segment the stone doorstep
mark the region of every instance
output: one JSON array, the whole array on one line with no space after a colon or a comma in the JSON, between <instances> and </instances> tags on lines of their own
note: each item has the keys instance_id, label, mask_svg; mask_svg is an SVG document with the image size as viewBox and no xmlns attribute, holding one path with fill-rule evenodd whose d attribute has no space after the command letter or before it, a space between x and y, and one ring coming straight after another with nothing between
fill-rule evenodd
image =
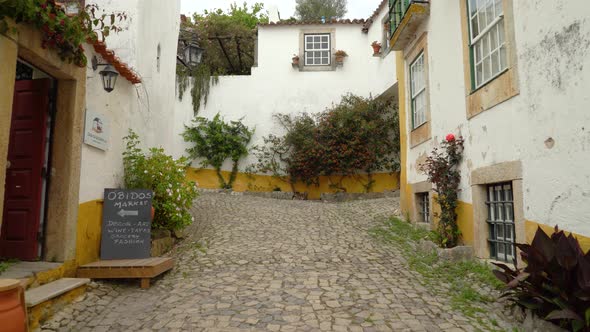
<instances>
[{"instance_id":1,"label":"stone doorstep","mask_svg":"<svg viewBox=\"0 0 590 332\"><path fill-rule=\"evenodd\" d=\"M91 279L83 278L63 278L32 289L25 292L25 301L28 308L34 307L39 304L55 298L70 291L89 283Z\"/></svg>"},{"instance_id":2,"label":"stone doorstep","mask_svg":"<svg viewBox=\"0 0 590 332\"><path fill-rule=\"evenodd\" d=\"M0 274L0 278L7 279L24 279L34 277L38 273L47 271L57 269L61 267L63 263L41 262L43 261L35 262L26 262L18 262L12 265L4 272Z\"/></svg>"}]
</instances>

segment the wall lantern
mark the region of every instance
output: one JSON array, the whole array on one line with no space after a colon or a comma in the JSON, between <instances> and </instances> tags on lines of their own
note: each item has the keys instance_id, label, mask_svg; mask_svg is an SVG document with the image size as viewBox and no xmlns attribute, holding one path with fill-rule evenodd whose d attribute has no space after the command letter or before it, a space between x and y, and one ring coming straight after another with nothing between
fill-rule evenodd
<instances>
[{"instance_id":1,"label":"wall lantern","mask_svg":"<svg viewBox=\"0 0 590 332\"><path fill-rule=\"evenodd\" d=\"M104 90L110 93L114 90L117 78L119 74L110 64L99 64L95 55L92 59L92 67L95 72L99 66L105 66L105 68L98 73L101 75Z\"/></svg>"},{"instance_id":2,"label":"wall lantern","mask_svg":"<svg viewBox=\"0 0 590 332\"><path fill-rule=\"evenodd\" d=\"M203 55L205 50L197 45L196 43L190 42L184 49L184 57L185 63L189 66L194 67L201 63Z\"/></svg>"}]
</instances>

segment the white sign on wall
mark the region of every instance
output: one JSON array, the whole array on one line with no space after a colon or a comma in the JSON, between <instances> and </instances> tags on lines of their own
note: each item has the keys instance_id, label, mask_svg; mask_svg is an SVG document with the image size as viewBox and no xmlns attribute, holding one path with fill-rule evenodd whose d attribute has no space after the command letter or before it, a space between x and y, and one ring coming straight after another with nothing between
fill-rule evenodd
<instances>
[{"instance_id":1,"label":"white sign on wall","mask_svg":"<svg viewBox=\"0 0 590 332\"><path fill-rule=\"evenodd\" d=\"M110 131L110 124L108 120L105 115L95 112L86 109L85 127L84 136L84 143L102 150L105 151L108 149L108 142Z\"/></svg>"}]
</instances>

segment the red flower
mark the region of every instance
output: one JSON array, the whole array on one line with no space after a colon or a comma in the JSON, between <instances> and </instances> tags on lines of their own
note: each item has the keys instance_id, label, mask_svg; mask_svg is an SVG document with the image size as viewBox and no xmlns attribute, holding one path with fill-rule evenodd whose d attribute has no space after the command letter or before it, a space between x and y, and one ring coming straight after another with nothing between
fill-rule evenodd
<instances>
[{"instance_id":1,"label":"red flower","mask_svg":"<svg viewBox=\"0 0 590 332\"><path fill-rule=\"evenodd\" d=\"M61 20L60 23L61 26L65 26L65 21L63 20Z\"/></svg>"},{"instance_id":2,"label":"red flower","mask_svg":"<svg viewBox=\"0 0 590 332\"><path fill-rule=\"evenodd\" d=\"M48 8L47 7L47 4L41 4L41 8L44 9Z\"/></svg>"},{"instance_id":3,"label":"red flower","mask_svg":"<svg viewBox=\"0 0 590 332\"><path fill-rule=\"evenodd\" d=\"M452 134L448 134L446 137L446 141L448 142L452 142L455 141L455 135L451 133Z\"/></svg>"}]
</instances>

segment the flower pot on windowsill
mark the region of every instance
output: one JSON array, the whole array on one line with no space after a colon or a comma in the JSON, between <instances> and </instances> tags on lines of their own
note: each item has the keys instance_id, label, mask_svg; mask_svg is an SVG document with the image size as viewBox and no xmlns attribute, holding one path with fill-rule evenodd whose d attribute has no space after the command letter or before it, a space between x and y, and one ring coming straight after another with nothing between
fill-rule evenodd
<instances>
[{"instance_id":1,"label":"flower pot on windowsill","mask_svg":"<svg viewBox=\"0 0 590 332\"><path fill-rule=\"evenodd\" d=\"M341 50L339 50L335 52L335 61L338 67L339 65L339 67L343 66L344 60L344 58L348 56L348 55L345 51Z\"/></svg>"},{"instance_id":2,"label":"flower pot on windowsill","mask_svg":"<svg viewBox=\"0 0 590 332\"><path fill-rule=\"evenodd\" d=\"M294 56L292 59L292 64L293 68L298 68L299 66L300 60L299 56Z\"/></svg>"},{"instance_id":3,"label":"flower pot on windowsill","mask_svg":"<svg viewBox=\"0 0 590 332\"><path fill-rule=\"evenodd\" d=\"M379 55L381 52L382 45L376 41L374 41L371 45L373 49L374 52L373 55Z\"/></svg>"}]
</instances>

